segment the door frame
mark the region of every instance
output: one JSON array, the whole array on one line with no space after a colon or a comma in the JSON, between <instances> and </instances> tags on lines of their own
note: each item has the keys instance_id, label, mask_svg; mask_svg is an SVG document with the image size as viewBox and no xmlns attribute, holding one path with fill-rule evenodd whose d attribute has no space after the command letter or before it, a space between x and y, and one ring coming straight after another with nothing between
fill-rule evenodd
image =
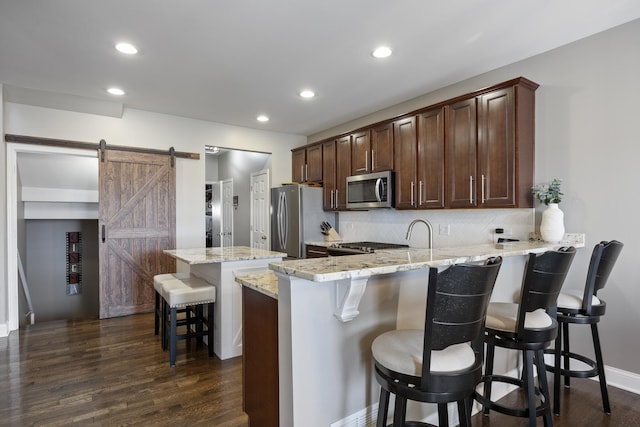
<instances>
[{"instance_id":1,"label":"door frame","mask_svg":"<svg viewBox=\"0 0 640 427\"><path fill-rule=\"evenodd\" d=\"M17 222L18 218L17 212L18 196L17 158L19 153L56 154L62 154L83 157L98 157L98 152L94 149L63 148L50 146L7 142L6 147L6 161L7 169L6 173L7 211L6 221L7 241L6 263L7 267L7 286L6 290L7 300L7 325L0 324L0 338L19 328L19 288L17 260L18 252Z\"/></svg>"}]
</instances>

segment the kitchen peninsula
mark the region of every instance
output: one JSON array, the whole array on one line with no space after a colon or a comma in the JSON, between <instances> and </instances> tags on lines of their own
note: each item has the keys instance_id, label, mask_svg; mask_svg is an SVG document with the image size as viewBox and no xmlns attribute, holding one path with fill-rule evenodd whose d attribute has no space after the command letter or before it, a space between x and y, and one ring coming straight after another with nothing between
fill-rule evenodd
<instances>
[{"instance_id":1,"label":"kitchen peninsula","mask_svg":"<svg viewBox=\"0 0 640 427\"><path fill-rule=\"evenodd\" d=\"M235 275L260 270L266 270L269 263L282 260L287 254L272 251L241 246L224 247L164 250L165 254L189 265L191 274L202 279L216 287L214 342L214 352L222 360L242 355L242 303L241 286L233 280Z\"/></svg>"},{"instance_id":2,"label":"kitchen peninsula","mask_svg":"<svg viewBox=\"0 0 640 427\"><path fill-rule=\"evenodd\" d=\"M434 249L404 249L382 250L372 254L277 262L268 264L278 278L279 417L281 426L342 426L355 419L370 420L376 417L379 387L374 378L370 346L375 337L388 330L423 327L428 271L430 267L445 267L457 263L481 261L489 257L502 256L504 260L492 297L492 301L512 301L520 288L526 255L531 252L538 253L564 246L584 247L584 234L567 234L562 242L553 244L537 241L514 242ZM436 411L435 405L409 404L408 413L412 419L429 419ZM496 358L496 372L506 372L516 368L514 360L502 359Z\"/></svg>"}]
</instances>

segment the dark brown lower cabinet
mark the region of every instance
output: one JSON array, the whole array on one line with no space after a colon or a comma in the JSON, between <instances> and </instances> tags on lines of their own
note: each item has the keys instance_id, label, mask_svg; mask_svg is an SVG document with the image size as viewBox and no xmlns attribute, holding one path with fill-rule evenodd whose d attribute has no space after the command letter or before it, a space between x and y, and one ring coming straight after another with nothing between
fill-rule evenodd
<instances>
[{"instance_id":1,"label":"dark brown lower cabinet","mask_svg":"<svg viewBox=\"0 0 640 427\"><path fill-rule=\"evenodd\" d=\"M243 286L242 294L243 342L243 410L248 414L250 426L258 427L263 426L278 426L279 422L278 333L278 300L247 287Z\"/></svg>"}]
</instances>

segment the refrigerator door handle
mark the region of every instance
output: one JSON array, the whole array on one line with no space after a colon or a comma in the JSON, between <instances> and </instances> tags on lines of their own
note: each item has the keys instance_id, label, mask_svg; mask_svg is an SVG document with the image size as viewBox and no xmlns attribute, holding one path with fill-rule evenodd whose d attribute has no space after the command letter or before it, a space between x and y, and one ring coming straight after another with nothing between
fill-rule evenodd
<instances>
[{"instance_id":1,"label":"refrigerator door handle","mask_svg":"<svg viewBox=\"0 0 640 427\"><path fill-rule=\"evenodd\" d=\"M278 205L277 222L278 228L277 232L278 236L278 240L280 245L280 249L281 251L283 247L284 249L283 236L283 193L279 193Z\"/></svg>"},{"instance_id":2,"label":"refrigerator door handle","mask_svg":"<svg viewBox=\"0 0 640 427\"><path fill-rule=\"evenodd\" d=\"M283 219L282 238L282 242L283 248L286 248L286 246L288 239L288 228L289 224L288 211L288 206L287 197L286 193L282 193L283 207Z\"/></svg>"}]
</instances>

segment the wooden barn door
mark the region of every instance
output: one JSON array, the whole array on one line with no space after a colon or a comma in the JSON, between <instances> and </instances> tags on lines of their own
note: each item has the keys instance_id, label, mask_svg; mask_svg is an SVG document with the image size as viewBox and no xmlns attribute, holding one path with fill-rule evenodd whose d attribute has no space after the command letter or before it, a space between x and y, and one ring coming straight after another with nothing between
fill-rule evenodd
<instances>
[{"instance_id":1,"label":"wooden barn door","mask_svg":"<svg viewBox=\"0 0 640 427\"><path fill-rule=\"evenodd\" d=\"M175 261L163 254L162 250L175 248L175 169L171 164L171 156L109 149L104 152L104 161L99 161L100 193L99 212L100 318L105 318L152 311L154 298L153 275L175 271Z\"/></svg>"}]
</instances>

